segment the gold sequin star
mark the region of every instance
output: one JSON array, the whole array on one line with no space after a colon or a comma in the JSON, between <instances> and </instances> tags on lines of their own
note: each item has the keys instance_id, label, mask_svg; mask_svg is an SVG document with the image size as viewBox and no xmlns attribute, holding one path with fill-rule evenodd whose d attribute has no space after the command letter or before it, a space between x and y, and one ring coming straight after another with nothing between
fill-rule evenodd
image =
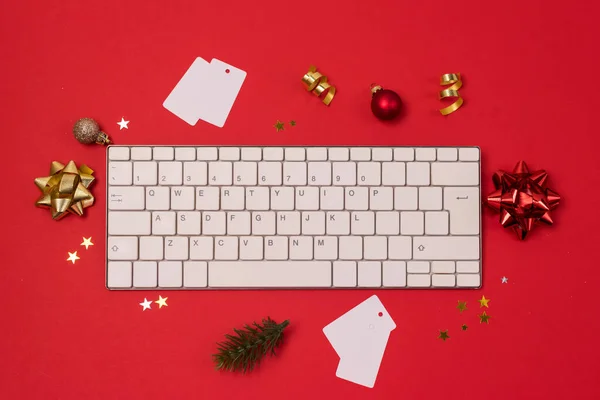
<instances>
[{"instance_id":1,"label":"gold sequin star","mask_svg":"<svg viewBox=\"0 0 600 400\"><path fill-rule=\"evenodd\" d=\"M461 313L466 310L467 310L467 303L466 301L462 302L459 299L458 304L456 308L459 310L460 314Z\"/></svg>"},{"instance_id":2,"label":"gold sequin star","mask_svg":"<svg viewBox=\"0 0 600 400\"><path fill-rule=\"evenodd\" d=\"M483 307L489 308L488 303L490 300L491 299L486 299L485 296L482 296L482 299L478 300L480 303L480 308Z\"/></svg>"},{"instance_id":3,"label":"gold sequin star","mask_svg":"<svg viewBox=\"0 0 600 400\"><path fill-rule=\"evenodd\" d=\"M469 328L468 327L466 324L463 324L461 327L462 330L465 331Z\"/></svg>"},{"instance_id":4,"label":"gold sequin star","mask_svg":"<svg viewBox=\"0 0 600 400\"><path fill-rule=\"evenodd\" d=\"M168 306L166 302L166 301L168 298L169 297L161 298L163 297L159 295L159 300L155 301L155 303L159 304L159 308L162 308L163 304L165 306Z\"/></svg>"},{"instance_id":5,"label":"gold sequin star","mask_svg":"<svg viewBox=\"0 0 600 400\"><path fill-rule=\"evenodd\" d=\"M94 245L91 241L92 237L88 238L83 237L83 243L81 243L81 246L85 246L86 250L87 250L89 246L93 246Z\"/></svg>"},{"instance_id":6,"label":"gold sequin star","mask_svg":"<svg viewBox=\"0 0 600 400\"><path fill-rule=\"evenodd\" d=\"M274 126L277 132L284 130L284 123L278 120Z\"/></svg>"},{"instance_id":7,"label":"gold sequin star","mask_svg":"<svg viewBox=\"0 0 600 400\"><path fill-rule=\"evenodd\" d=\"M295 120L291 120L290 122L290 126L295 126L296 125L296 121Z\"/></svg>"},{"instance_id":8,"label":"gold sequin star","mask_svg":"<svg viewBox=\"0 0 600 400\"><path fill-rule=\"evenodd\" d=\"M73 252L75 253L68 252L69 256L69 259L68 257L67 261L71 261L74 265L76 261L76 260L80 259L77 255L77 251Z\"/></svg>"},{"instance_id":9,"label":"gold sequin star","mask_svg":"<svg viewBox=\"0 0 600 400\"><path fill-rule=\"evenodd\" d=\"M480 318L480 323L484 323L489 324L489 321L488 321L491 317L488 315L487 315L485 311L480 315L477 316Z\"/></svg>"},{"instance_id":10,"label":"gold sequin star","mask_svg":"<svg viewBox=\"0 0 600 400\"><path fill-rule=\"evenodd\" d=\"M440 329L440 333L438 337L438 338L443 340L444 341L450 338L448 334L448 330L442 331Z\"/></svg>"}]
</instances>

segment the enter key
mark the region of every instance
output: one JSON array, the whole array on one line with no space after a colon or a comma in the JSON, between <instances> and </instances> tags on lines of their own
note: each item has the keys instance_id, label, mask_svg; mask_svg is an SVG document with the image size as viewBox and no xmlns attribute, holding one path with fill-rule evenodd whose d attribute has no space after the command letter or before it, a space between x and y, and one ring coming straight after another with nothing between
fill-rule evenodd
<instances>
[{"instance_id":1,"label":"enter key","mask_svg":"<svg viewBox=\"0 0 600 400\"><path fill-rule=\"evenodd\" d=\"M480 193L478 187L446 187L444 190L444 209L449 211L450 217L450 234L455 235L476 235L480 233L480 220L481 216L480 205Z\"/></svg>"}]
</instances>

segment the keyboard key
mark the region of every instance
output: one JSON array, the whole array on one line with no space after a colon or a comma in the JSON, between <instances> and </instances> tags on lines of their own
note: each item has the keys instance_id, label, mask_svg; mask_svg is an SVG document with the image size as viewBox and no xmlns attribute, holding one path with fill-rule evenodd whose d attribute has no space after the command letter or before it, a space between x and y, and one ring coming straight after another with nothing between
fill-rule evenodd
<instances>
[{"instance_id":1,"label":"keyboard key","mask_svg":"<svg viewBox=\"0 0 600 400\"><path fill-rule=\"evenodd\" d=\"M480 256L479 248L480 244L478 236L447 236L441 237L431 236L413 237L413 252L415 260L478 260Z\"/></svg>"},{"instance_id":2,"label":"keyboard key","mask_svg":"<svg viewBox=\"0 0 600 400\"><path fill-rule=\"evenodd\" d=\"M446 186L474 186L479 184L479 163L473 162L461 162L457 163L445 162L435 162L431 164L431 179L433 185Z\"/></svg>"},{"instance_id":3,"label":"keyboard key","mask_svg":"<svg viewBox=\"0 0 600 400\"><path fill-rule=\"evenodd\" d=\"M283 236L267 236L264 241L265 251L265 260L288 260L288 238Z\"/></svg>"},{"instance_id":4,"label":"keyboard key","mask_svg":"<svg viewBox=\"0 0 600 400\"><path fill-rule=\"evenodd\" d=\"M389 187L373 187L369 188L369 194L370 194L369 200L370 210L392 210L394 207L394 203L393 188ZM440 194L440 201L441 199L441 192Z\"/></svg>"},{"instance_id":5,"label":"keyboard key","mask_svg":"<svg viewBox=\"0 0 600 400\"><path fill-rule=\"evenodd\" d=\"M462 161L479 161L480 157L479 150L479 148L460 148L459 151L459 160Z\"/></svg>"},{"instance_id":6,"label":"keyboard key","mask_svg":"<svg viewBox=\"0 0 600 400\"><path fill-rule=\"evenodd\" d=\"M434 274L453 274L455 271L455 262L453 261L435 261L431 263L431 269Z\"/></svg>"},{"instance_id":7,"label":"keyboard key","mask_svg":"<svg viewBox=\"0 0 600 400\"><path fill-rule=\"evenodd\" d=\"M407 164L407 185L416 186L428 186L430 183L430 164L427 162L411 162ZM438 184L437 182L433 184Z\"/></svg>"},{"instance_id":8,"label":"keyboard key","mask_svg":"<svg viewBox=\"0 0 600 400\"><path fill-rule=\"evenodd\" d=\"M182 170L183 166L182 162L176 161L171 162L160 162L158 167L159 175L159 185L182 185L183 181L182 176Z\"/></svg>"},{"instance_id":9,"label":"keyboard key","mask_svg":"<svg viewBox=\"0 0 600 400\"><path fill-rule=\"evenodd\" d=\"M207 263L205 262L191 261L187 261L183 263L183 286L190 288L202 288L207 287L208 282Z\"/></svg>"},{"instance_id":10,"label":"keyboard key","mask_svg":"<svg viewBox=\"0 0 600 400\"><path fill-rule=\"evenodd\" d=\"M130 288L132 285L132 263L128 262L118 261L119 262L111 261L107 262L107 288Z\"/></svg>"},{"instance_id":11,"label":"keyboard key","mask_svg":"<svg viewBox=\"0 0 600 400\"><path fill-rule=\"evenodd\" d=\"M364 259L369 260L382 260L387 259L388 251L387 247L388 241L387 237L381 236L366 236L363 238L364 242Z\"/></svg>"},{"instance_id":12,"label":"keyboard key","mask_svg":"<svg viewBox=\"0 0 600 400\"><path fill-rule=\"evenodd\" d=\"M345 209L350 210L368 210L369 196L369 191L367 187L355 187L351 188L345 187Z\"/></svg>"},{"instance_id":13,"label":"keyboard key","mask_svg":"<svg viewBox=\"0 0 600 400\"><path fill-rule=\"evenodd\" d=\"M333 148L329 148L329 160L334 161L348 161L349 159L349 148L335 147Z\"/></svg>"},{"instance_id":14,"label":"keyboard key","mask_svg":"<svg viewBox=\"0 0 600 400\"><path fill-rule=\"evenodd\" d=\"M163 260L163 238L158 236L143 236L139 238L139 260Z\"/></svg>"},{"instance_id":15,"label":"keyboard key","mask_svg":"<svg viewBox=\"0 0 600 400\"><path fill-rule=\"evenodd\" d=\"M410 273L429 273L430 271L430 266L429 262L425 261L409 261L407 264L407 272Z\"/></svg>"},{"instance_id":16,"label":"keyboard key","mask_svg":"<svg viewBox=\"0 0 600 400\"><path fill-rule=\"evenodd\" d=\"M187 211L183 212L177 212L177 235L199 235L201 232L201 213L197 211Z\"/></svg>"},{"instance_id":17,"label":"keyboard key","mask_svg":"<svg viewBox=\"0 0 600 400\"><path fill-rule=\"evenodd\" d=\"M448 215L447 211L442 211L438 212L435 211L431 212L425 212L425 234L430 235L447 235L449 230Z\"/></svg>"},{"instance_id":18,"label":"keyboard key","mask_svg":"<svg viewBox=\"0 0 600 400\"><path fill-rule=\"evenodd\" d=\"M226 212L216 212L204 211L202 217L202 231L204 235L226 235Z\"/></svg>"},{"instance_id":19,"label":"keyboard key","mask_svg":"<svg viewBox=\"0 0 600 400\"><path fill-rule=\"evenodd\" d=\"M227 212L227 235L251 235L251 213L243 211L244 212Z\"/></svg>"},{"instance_id":20,"label":"keyboard key","mask_svg":"<svg viewBox=\"0 0 600 400\"><path fill-rule=\"evenodd\" d=\"M392 161L393 157L392 149L390 148L373 148L372 151L372 157L373 161Z\"/></svg>"},{"instance_id":21,"label":"keyboard key","mask_svg":"<svg viewBox=\"0 0 600 400\"><path fill-rule=\"evenodd\" d=\"M221 187L221 210L243 210L245 201L244 196L246 190L242 187Z\"/></svg>"},{"instance_id":22,"label":"keyboard key","mask_svg":"<svg viewBox=\"0 0 600 400\"><path fill-rule=\"evenodd\" d=\"M132 160L152 160L152 148L150 147L132 147L130 150Z\"/></svg>"},{"instance_id":23,"label":"keyboard key","mask_svg":"<svg viewBox=\"0 0 600 400\"><path fill-rule=\"evenodd\" d=\"M235 162L233 171L234 175L234 185L253 186L257 186L257 163L253 162Z\"/></svg>"},{"instance_id":24,"label":"keyboard key","mask_svg":"<svg viewBox=\"0 0 600 400\"><path fill-rule=\"evenodd\" d=\"M392 260L412 260L412 238L409 236L390 236L388 239L388 258Z\"/></svg>"},{"instance_id":25,"label":"keyboard key","mask_svg":"<svg viewBox=\"0 0 600 400\"><path fill-rule=\"evenodd\" d=\"M418 206L418 201L417 203L418 196L417 194L418 192L416 187L396 187L394 194L394 208L397 210L417 210Z\"/></svg>"},{"instance_id":26,"label":"keyboard key","mask_svg":"<svg viewBox=\"0 0 600 400\"><path fill-rule=\"evenodd\" d=\"M258 173L259 177L258 181L259 185L278 186L282 185L282 163L278 162L262 162L258 164Z\"/></svg>"},{"instance_id":27,"label":"keyboard key","mask_svg":"<svg viewBox=\"0 0 600 400\"><path fill-rule=\"evenodd\" d=\"M132 175L132 163L127 161L111 161L109 164L109 185L131 185L133 180Z\"/></svg>"},{"instance_id":28,"label":"keyboard key","mask_svg":"<svg viewBox=\"0 0 600 400\"><path fill-rule=\"evenodd\" d=\"M209 286L214 287L220 287L224 288L231 287L330 287L332 283L332 271L331 262L325 261L318 262L312 261L246 261L244 262L209 262L208 269Z\"/></svg>"},{"instance_id":29,"label":"keyboard key","mask_svg":"<svg viewBox=\"0 0 600 400\"><path fill-rule=\"evenodd\" d=\"M315 187L297 187L295 190L295 210L319 210L319 201L320 193L319 188Z\"/></svg>"},{"instance_id":30,"label":"keyboard key","mask_svg":"<svg viewBox=\"0 0 600 400\"><path fill-rule=\"evenodd\" d=\"M301 221L302 225L301 232L304 235L324 235L326 226L325 221L325 212L303 212L301 217Z\"/></svg>"},{"instance_id":31,"label":"keyboard key","mask_svg":"<svg viewBox=\"0 0 600 400\"><path fill-rule=\"evenodd\" d=\"M108 260L138 260L138 237L113 236L109 236L107 241L108 255Z\"/></svg>"},{"instance_id":32,"label":"keyboard key","mask_svg":"<svg viewBox=\"0 0 600 400\"><path fill-rule=\"evenodd\" d=\"M424 213L420 211L406 211L401 213L400 218L400 226L402 235L424 235Z\"/></svg>"},{"instance_id":33,"label":"keyboard key","mask_svg":"<svg viewBox=\"0 0 600 400\"><path fill-rule=\"evenodd\" d=\"M145 195L143 187L123 186L109 186L108 201L108 208L111 210L143 210L145 202Z\"/></svg>"},{"instance_id":34,"label":"keyboard key","mask_svg":"<svg viewBox=\"0 0 600 400\"><path fill-rule=\"evenodd\" d=\"M376 162L359 162L357 167L358 169L357 173L358 181L358 185L375 186L379 186L381 183L381 164Z\"/></svg>"},{"instance_id":35,"label":"keyboard key","mask_svg":"<svg viewBox=\"0 0 600 400\"><path fill-rule=\"evenodd\" d=\"M220 188L214 187L204 186L204 187L196 189L195 208L198 210L220 210Z\"/></svg>"},{"instance_id":36,"label":"keyboard key","mask_svg":"<svg viewBox=\"0 0 600 400\"><path fill-rule=\"evenodd\" d=\"M338 257L338 241L337 237L331 236L320 236L314 237L314 256L315 260L336 260Z\"/></svg>"},{"instance_id":37,"label":"keyboard key","mask_svg":"<svg viewBox=\"0 0 600 400\"><path fill-rule=\"evenodd\" d=\"M430 287L431 285L431 278L429 274L408 274L407 277L407 286L410 287Z\"/></svg>"},{"instance_id":38,"label":"keyboard key","mask_svg":"<svg viewBox=\"0 0 600 400\"><path fill-rule=\"evenodd\" d=\"M397 161L413 161L414 159L414 149L412 148L395 148L394 151L394 160Z\"/></svg>"},{"instance_id":39,"label":"keyboard key","mask_svg":"<svg viewBox=\"0 0 600 400\"><path fill-rule=\"evenodd\" d=\"M194 162L183 162L183 177L184 175L183 184L186 185L205 186L207 183L207 163L202 161L198 161Z\"/></svg>"},{"instance_id":40,"label":"keyboard key","mask_svg":"<svg viewBox=\"0 0 600 400\"><path fill-rule=\"evenodd\" d=\"M399 219L400 213L396 211L387 212L383 211L384 212L376 212L376 235L398 235L400 231L400 226Z\"/></svg>"},{"instance_id":41,"label":"keyboard key","mask_svg":"<svg viewBox=\"0 0 600 400\"><path fill-rule=\"evenodd\" d=\"M145 196L147 210L170 210L170 189L167 187L146 187L146 198Z\"/></svg>"},{"instance_id":42,"label":"keyboard key","mask_svg":"<svg viewBox=\"0 0 600 400\"><path fill-rule=\"evenodd\" d=\"M460 287L480 287L481 285L481 279L480 275L476 274L457 274L456 279L457 277L457 285Z\"/></svg>"},{"instance_id":43,"label":"keyboard key","mask_svg":"<svg viewBox=\"0 0 600 400\"><path fill-rule=\"evenodd\" d=\"M252 235L275 235L276 231L276 213L269 211L267 212L252 212Z\"/></svg>"},{"instance_id":44,"label":"keyboard key","mask_svg":"<svg viewBox=\"0 0 600 400\"><path fill-rule=\"evenodd\" d=\"M111 146L108 150L109 150L109 160L129 160L130 158L130 151L128 147L115 147Z\"/></svg>"},{"instance_id":45,"label":"keyboard key","mask_svg":"<svg viewBox=\"0 0 600 400\"><path fill-rule=\"evenodd\" d=\"M272 187L271 190L271 196L270 194L271 202L271 209L276 210L293 210L294 206L295 190L291 187L282 187L276 188Z\"/></svg>"},{"instance_id":46,"label":"keyboard key","mask_svg":"<svg viewBox=\"0 0 600 400\"><path fill-rule=\"evenodd\" d=\"M333 286L338 287L357 287L357 267L356 262L352 261L339 261L333 263Z\"/></svg>"},{"instance_id":47,"label":"keyboard key","mask_svg":"<svg viewBox=\"0 0 600 400\"><path fill-rule=\"evenodd\" d=\"M338 212L327 212L326 219L326 231L327 235L350 235L350 213L346 211L340 211Z\"/></svg>"},{"instance_id":48,"label":"keyboard key","mask_svg":"<svg viewBox=\"0 0 600 400\"><path fill-rule=\"evenodd\" d=\"M172 147L154 147L153 150L153 159L156 160L162 160L169 161L174 159L174 148Z\"/></svg>"},{"instance_id":49,"label":"keyboard key","mask_svg":"<svg viewBox=\"0 0 600 400\"><path fill-rule=\"evenodd\" d=\"M358 287L380 287L382 283L382 271L381 262L358 262Z\"/></svg>"},{"instance_id":50,"label":"keyboard key","mask_svg":"<svg viewBox=\"0 0 600 400\"><path fill-rule=\"evenodd\" d=\"M133 185L157 185L157 176L158 164L153 161L141 161L133 163Z\"/></svg>"},{"instance_id":51,"label":"keyboard key","mask_svg":"<svg viewBox=\"0 0 600 400\"><path fill-rule=\"evenodd\" d=\"M374 212L368 211L363 212L352 212L351 219L351 231L352 235L373 235L375 232L375 216Z\"/></svg>"},{"instance_id":52,"label":"keyboard key","mask_svg":"<svg viewBox=\"0 0 600 400\"><path fill-rule=\"evenodd\" d=\"M444 190L444 208L450 211L450 233L454 235L475 235L480 233L480 220L481 216L480 205L480 189L477 187L446 187Z\"/></svg>"},{"instance_id":53,"label":"keyboard key","mask_svg":"<svg viewBox=\"0 0 600 400\"><path fill-rule=\"evenodd\" d=\"M267 187L247 187L245 190L245 195L246 209L251 210L268 210L270 205L270 189Z\"/></svg>"},{"instance_id":54,"label":"keyboard key","mask_svg":"<svg viewBox=\"0 0 600 400\"><path fill-rule=\"evenodd\" d=\"M171 211L164 211L160 212L152 212L152 235L174 235L176 232L176 213Z\"/></svg>"},{"instance_id":55,"label":"keyboard key","mask_svg":"<svg viewBox=\"0 0 600 400\"><path fill-rule=\"evenodd\" d=\"M108 235L150 235L151 231L151 216L150 212L144 211L110 211L108 214Z\"/></svg>"},{"instance_id":56,"label":"keyboard key","mask_svg":"<svg viewBox=\"0 0 600 400\"><path fill-rule=\"evenodd\" d=\"M418 196L419 200L419 210L442 210L442 187L420 187Z\"/></svg>"},{"instance_id":57,"label":"keyboard key","mask_svg":"<svg viewBox=\"0 0 600 400\"><path fill-rule=\"evenodd\" d=\"M308 185L328 186L331 185L332 179L332 172L331 163L327 162L308 162Z\"/></svg>"},{"instance_id":58,"label":"keyboard key","mask_svg":"<svg viewBox=\"0 0 600 400\"><path fill-rule=\"evenodd\" d=\"M383 274L383 287L406 287L406 263L402 261L384 261L382 270Z\"/></svg>"},{"instance_id":59,"label":"keyboard key","mask_svg":"<svg viewBox=\"0 0 600 400\"><path fill-rule=\"evenodd\" d=\"M195 188L187 186L189 187L171 187L171 210L194 210L195 206Z\"/></svg>"},{"instance_id":60,"label":"keyboard key","mask_svg":"<svg viewBox=\"0 0 600 400\"><path fill-rule=\"evenodd\" d=\"M286 161L304 161L306 157L306 153L304 148L302 147L296 147L294 148L285 148L284 156Z\"/></svg>"},{"instance_id":61,"label":"keyboard key","mask_svg":"<svg viewBox=\"0 0 600 400\"><path fill-rule=\"evenodd\" d=\"M320 210L344 210L344 188L340 187L320 187Z\"/></svg>"},{"instance_id":62,"label":"keyboard key","mask_svg":"<svg viewBox=\"0 0 600 400\"><path fill-rule=\"evenodd\" d=\"M248 236L239 238L240 256L240 260L262 260L264 255L263 254L263 238L259 236Z\"/></svg>"},{"instance_id":63,"label":"keyboard key","mask_svg":"<svg viewBox=\"0 0 600 400\"><path fill-rule=\"evenodd\" d=\"M309 236L293 236L289 238L289 258L292 260L312 260L313 256L313 238Z\"/></svg>"},{"instance_id":64,"label":"keyboard key","mask_svg":"<svg viewBox=\"0 0 600 400\"><path fill-rule=\"evenodd\" d=\"M183 279L183 269L181 261L164 261L158 263L158 287L182 287Z\"/></svg>"},{"instance_id":65,"label":"keyboard key","mask_svg":"<svg viewBox=\"0 0 600 400\"><path fill-rule=\"evenodd\" d=\"M224 236L222 237L214 237L215 245L215 260L238 260L238 237L232 237Z\"/></svg>"},{"instance_id":66,"label":"keyboard key","mask_svg":"<svg viewBox=\"0 0 600 400\"><path fill-rule=\"evenodd\" d=\"M448 274L433 274L432 277L432 286L435 287L454 287L456 284L456 279L454 275Z\"/></svg>"},{"instance_id":67,"label":"keyboard key","mask_svg":"<svg viewBox=\"0 0 600 400\"><path fill-rule=\"evenodd\" d=\"M283 167L284 185L301 186L305 186L307 183L307 167L306 163L302 162L284 162Z\"/></svg>"},{"instance_id":68,"label":"keyboard key","mask_svg":"<svg viewBox=\"0 0 600 400\"><path fill-rule=\"evenodd\" d=\"M300 235L300 212L277 212L277 235Z\"/></svg>"},{"instance_id":69,"label":"keyboard key","mask_svg":"<svg viewBox=\"0 0 600 400\"><path fill-rule=\"evenodd\" d=\"M416 148L415 151L415 157L417 161L435 161L436 157L436 149L434 148L422 147L424 148Z\"/></svg>"},{"instance_id":70,"label":"keyboard key","mask_svg":"<svg viewBox=\"0 0 600 400\"><path fill-rule=\"evenodd\" d=\"M197 160L208 161L213 161L218 159L218 151L216 147L200 147L196 149L197 151Z\"/></svg>"},{"instance_id":71,"label":"keyboard key","mask_svg":"<svg viewBox=\"0 0 600 400\"><path fill-rule=\"evenodd\" d=\"M232 186L232 163L223 161L224 162L209 162L208 167L208 180L210 185L215 185Z\"/></svg>"},{"instance_id":72,"label":"keyboard key","mask_svg":"<svg viewBox=\"0 0 600 400\"><path fill-rule=\"evenodd\" d=\"M284 158L284 152L283 148L268 147L264 147L266 148L263 148L263 160L268 161L282 161Z\"/></svg>"},{"instance_id":73,"label":"keyboard key","mask_svg":"<svg viewBox=\"0 0 600 400\"><path fill-rule=\"evenodd\" d=\"M406 164L403 162L383 162L382 165L382 185L403 186L406 182L405 178L406 172Z\"/></svg>"},{"instance_id":74,"label":"keyboard key","mask_svg":"<svg viewBox=\"0 0 600 400\"><path fill-rule=\"evenodd\" d=\"M196 149L192 147L177 147L179 148L175 148L175 158L176 160L187 161L191 161L196 160Z\"/></svg>"},{"instance_id":75,"label":"keyboard key","mask_svg":"<svg viewBox=\"0 0 600 400\"><path fill-rule=\"evenodd\" d=\"M480 266L478 261L458 261L457 264L457 272L460 273L476 273L480 272Z\"/></svg>"},{"instance_id":76,"label":"keyboard key","mask_svg":"<svg viewBox=\"0 0 600 400\"><path fill-rule=\"evenodd\" d=\"M363 256L363 241L362 237L358 236L343 236L339 238L339 260L362 260Z\"/></svg>"},{"instance_id":77,"label":"keyboard key","mask_svg":"<svg viewBox=\"0 0 600 400\"><path fill-rule=\"evenodd\" d=\"M437 160L440 161L457 161L458 157L458 152L456 148L438 148L437 151Z\"/></svg>"},{"instance_id":78,"label":"keyboard key","mask_svg":"<svg viewBox=\"0 0 600 400\"><path fill-rule=\"evenodd\" d=\"M157 262L153 261L139 261L133 263L133 286L137 288L153 288L157 287L157 274L158 276L157 267Z\"/></svg>"},{"instance_id":79,"label":"keyboard key","mask_svg":"<svg viewBox=\"0 0 600 400\"><path fill-rule=\"evenodd\" d=\"M370 161L371 159L371 149L368 147L359 147L357 148L351 148L350 151L350 159L354 161Z\"/></svg>"},{"instance_id":80,"label":"keyboard key","mask_svg":"<svg viewBox=\"0 0 600 400\"><path fill-rule=\"evenodd\" d=\"M228 161L235 161L240 160L240 149L236 147L223 147L219 148L219 160Z\"/></svg>"},{"instance_id":81,"label":"keyboard key","mask_svg":"<svg viewBox=\"0 0 600 400\"><path fill-rule=\"evenodd\" d=\"M328 158L328 153L327 148L321 147L320 148L316 147L310 147L308 148L307 149L307 160L312 161L326 161Z\"/></svg>"},{"instance_id":82,"label":"keyboard key","mask_svg":"<svg viewBox=\"0 0 600 400\"><path fill-rule=\"evenodd\" d=\"M189 238L190 254L190 260L213 260L213 238L204 236L198 236Z\"/></svg>"},{"instance_id":83,"label":"keyboard key","mask_svg":"<svg viewBox=\"0 0 600 400\"><path fill-rule=\"evenodd\" d=\"M333 172L333 184L341 186L351 186L356 185L356 162L334 162L332 166Z\"/></svg>"},{"instance_id":84,"label":"keyboard key","mask_svg":"<svg viewBox=\"0 0 600 400\"><path fill-rule=\"evenodd\" d=\"M262 160L262 149L260 148L242 148L241 151L241 159L245 161L258 161Z\"/></svg>"}]
</instances>

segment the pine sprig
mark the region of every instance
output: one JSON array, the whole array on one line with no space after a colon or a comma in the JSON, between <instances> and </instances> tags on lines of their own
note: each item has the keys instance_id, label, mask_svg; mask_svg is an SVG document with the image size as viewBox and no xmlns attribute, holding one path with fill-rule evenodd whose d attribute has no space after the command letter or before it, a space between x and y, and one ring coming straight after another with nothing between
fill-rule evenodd
<instances>
[{"instance_id":1,"label":"pine sprig","mask_svg":"<svg viewBox=\"0 0 600 400\"><path fill-rule=\"evenodd\" d=\"M278 324L269 317L262 320L262 324L255 322L250 326L246 324L242 329L233 329L235 335L225 334L226 340L217 344L217 353L212 356L217 370L238 371L245 373L253 370L263 357L268 354L275 355L275 349L282 343L284 335L283 331L289 324L289 319L279 324Z\"/></svg>"}]
</instances>

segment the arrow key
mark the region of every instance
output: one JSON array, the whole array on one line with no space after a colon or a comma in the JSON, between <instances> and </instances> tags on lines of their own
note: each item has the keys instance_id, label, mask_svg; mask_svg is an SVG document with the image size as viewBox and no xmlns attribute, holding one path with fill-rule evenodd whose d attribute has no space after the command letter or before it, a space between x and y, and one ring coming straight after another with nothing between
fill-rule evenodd
<instances>
[{"instance_id":1,"label":"arrow key","mask_svg":"<svg viewBox=\"0 0 600 400\"><path fill-rule=\"evenodd\" d=\"M138 260L138 237L116 237L112 236L108 238L108 260Z\"/></svg>"}]
</instances>

